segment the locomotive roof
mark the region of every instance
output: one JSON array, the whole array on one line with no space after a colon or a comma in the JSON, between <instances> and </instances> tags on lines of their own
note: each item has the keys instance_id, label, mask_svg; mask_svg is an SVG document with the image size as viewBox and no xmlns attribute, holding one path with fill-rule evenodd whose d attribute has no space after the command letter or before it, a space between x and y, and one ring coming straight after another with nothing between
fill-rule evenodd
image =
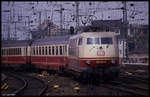
<instances>
[{"instance_id":1,"label":"locomotive roof","mask_svg":"<svg viewBox=\"0 0 150 97\"><path fill-rule=\"evenodd\" d=\"M17 47L24 46L28 46L31 42L31 40L3 40L2 43L2 47L16 47L19 46Z\"/></svg>"},{"instance_id":2,"label":"locomotive roof","mask_svg":"<svg viewBox=\"0 0 150 97\"><path fill-rule=\"evenodd\" d=\"M101 37L106 36L111 36L118 35L114 32L85 32L78 34L70 38L73 39L79 37L92 37L103 36Z\"/></svg>"},{"instance_id":3,"label":"locomotive roof","mask_svg":"<svg viewBox=\"0 0 150 97\"><path fill-rule=\"evenodd\" d=\"M47 45L60 44L68 44L68 41L71 35L67 35L65 36L58 36L50 37L42 39L37 39L33 41L32 46L43 45Z\"/></svg>"}]
</instances>

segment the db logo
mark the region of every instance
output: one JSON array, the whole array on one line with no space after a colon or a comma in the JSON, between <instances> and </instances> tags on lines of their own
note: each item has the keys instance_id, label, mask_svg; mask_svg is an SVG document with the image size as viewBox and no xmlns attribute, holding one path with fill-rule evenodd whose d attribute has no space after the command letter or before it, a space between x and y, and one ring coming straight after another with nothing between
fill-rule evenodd
<instances>
[{"instance_id":1,"label":"db logo","mask_svg":"<svg viewBox=\"0 0 150 97\"><path fill-rule=\"evenodd\" d=\"M97 55L100 56L104 56L105 54L105 52L101 50L99 50L98 52L97 50Z\"/></svg>"}]
</instances>

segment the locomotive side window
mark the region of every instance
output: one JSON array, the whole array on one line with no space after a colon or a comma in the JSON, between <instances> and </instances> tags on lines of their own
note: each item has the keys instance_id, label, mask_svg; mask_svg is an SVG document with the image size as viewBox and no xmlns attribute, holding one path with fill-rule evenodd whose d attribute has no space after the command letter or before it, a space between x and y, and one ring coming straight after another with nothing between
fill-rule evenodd
<instances>
[{"instance_id":1,"label":"locomotive side window","mask_svg":"<svg viewBox=\"0 0 150 97\"><path fill-rule=\"evenodd\" d=\"M112 43L112 38L110 37L105 37L101 38L101 44L112 44L113 42Z\"/></svg>"},{"instance_id":2,"label":"locomotive side window","mask_svg":"<svg viewBox=\"0 0 150 97\"><path fill-rule=\"evenodd\" d=\"M78 45L82 45L82 38L79 38Z\"/></svg>"}]
</instances>

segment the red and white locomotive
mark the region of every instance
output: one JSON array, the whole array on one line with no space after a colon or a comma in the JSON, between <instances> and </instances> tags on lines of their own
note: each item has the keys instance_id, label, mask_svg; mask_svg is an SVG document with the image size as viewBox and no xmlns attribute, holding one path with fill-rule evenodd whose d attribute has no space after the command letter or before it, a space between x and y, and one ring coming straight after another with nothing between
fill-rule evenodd
<instances>
[{"instance_id":1,"label":"red and white locomotive","mask_svg":"<svg viewBox=\"0 0 150 97\"><path fill-rule=\"evenodd\" d=\"M115 32L82 32L82 33L74 35L60 36L53 37L41 39L39 39L32 41L28 41L24 40L20 41L2 41L2 46L1 50L2 56L2 66L6 67L7 66L16 67L16 66L20 67L23 66L32 67L28 65L31 64L35 66L37 68L51 70L60 70L64 69L75 72L79 74L82 74L86 72L100 72L101 69L104 72L102 73L107 72L105 74L111 75L113 73L118 75L119 71L118 66L119 68L119 63L118 50L117 41Z\"/></svg>"}]
</instances>

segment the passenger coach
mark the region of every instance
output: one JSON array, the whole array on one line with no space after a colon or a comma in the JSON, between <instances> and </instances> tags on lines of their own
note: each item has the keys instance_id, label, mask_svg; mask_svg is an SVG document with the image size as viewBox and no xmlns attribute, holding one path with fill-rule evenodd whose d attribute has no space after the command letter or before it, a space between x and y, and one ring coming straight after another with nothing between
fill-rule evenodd
<instances>
[{"instance_id":1,"label":"passenger coach","mask_svg":"<svg viewBox=\"0 0 150 97\"><path fill-rule=\"evenodd\" d=\"M13 40L9 41L8 40L6 41L2 41L1 55L2 67L10 66L11 67L20 67L21 65L25 65L29 63L30 63L30 60L31 62L29 55L30 57L30 51L29 53L30 49L30 45L29 45L31 41L25 40L16 40L18 41Z\"/></svg>"},{"instance_id":2,"label":"passenger coach","mask_svg":"<svg viewBox=\"0 0 150 97\"><path fill-rule=\"evenodd\" d=\"M69 36L55 36L57 37L53 37L42 39L38 39L34 41L33 42L31 46L31 56L32 64L36 66L38 68L46 69L57 70L61 69L66 68L66 67L68 63L68 44Z\"/></svg>"}]
</instances>

